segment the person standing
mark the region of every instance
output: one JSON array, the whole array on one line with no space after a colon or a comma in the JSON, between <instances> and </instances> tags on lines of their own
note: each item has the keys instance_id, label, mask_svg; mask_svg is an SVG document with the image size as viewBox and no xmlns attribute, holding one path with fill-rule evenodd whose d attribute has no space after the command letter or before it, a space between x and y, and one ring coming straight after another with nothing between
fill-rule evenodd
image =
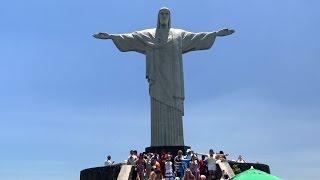
<instances>
[{"instance_id":1,"label":"person standing","mask_svg":"<svg viewBox=\"0 0 320 180\"><path fill-rule=\"evenodd\" d=\"M144 176L146 167L146 162L144 158L144 154L142 153L140 153L139 156L138 160L136 162L136 167L138 175L140 179L140 180L144 180Z\"/></svg>"},{"instance_id":2,"label":"person standing","mask_svg":"<svg viewBox=\"0 0 320 180\"><path fill-rule=\"evenodd\" d=\"M191 159L193 155L193 151L191 149L187 149L186 153L187 153L185 157L184 155L184 159L188 160L192 160Z\"/></svg>"},{"instance_id":3,"label":"person standing","mask_svg":"<svg viewBox=\"0 0 320 180\"><path fill-rule=\"evenodd\" d=\"M136 165L136 163L137 159L138 159L133 150L130 151L130 156L129 156L127 161L127 165Z\"/></svg>"},{"instance_id":4,"label":"person standing","mask_svg":"<svg viewBox=\"0 0 320 180\"><path fill-rule=\"evenodd\" d=\"M199 161L199 165L200 175L204 175L207 176L207 171L205 159L207 157L204 155L200 156L203 158Z\"/></svg>"},{"instance_id":5,"label":"person standing","mask_svg":"<svg viewBox=\"0 0 320 180\"><path fill-rule=\"evenodd\" d=\"M209 174L209 179L212 180L210 179L215 179L216 177L216 169L217 171L216 164L216 155L212 149L209 150L209 155L206 161L207 166Z\"/></svg>"},{"instance_id":6,"label":"person standing","mask_svg":"<svg viewBox=\"0 0 320 180\"><path fill-rule=\"evenodd\" d=\"M135 152L133 151L135 150L131 150L130 152L130 156L129 156L127 161L127 165L130 165L135 166L138 159ZM135 179L136 179L137 175L137 171L135 168L132 174L132 178Z\"/></svg>"},{"instance_id":7,"label":"person standing","mask_svg":"<svg viewBox=\"0 0 320 180\"><path fill-rule=\"evenodd\" d=\"M111 155L108 155L106 160L105 161L104 165L107 166L111 165L115 162L111 160Z\"/></svg>"},{"instance_id":8,"label":"person standing","mask_svg":"<svg viewBox=\"0 0 320 180\"><path fill-rule=\"evenodd\" d=\"M182 166L183 152L180 150L179 149L178 154L174 159L175 173L175 177L179 177L181 179L184 173L183 172Z\"/></svg>"},{"instance_id":9,"label":"person standing","mask_svg":"<svg viewBox=\"0 0 320 180\"><path fill-rule=\"evenodd\" d=\"M166 161L164 165L165 167L165 180L172 180L174 179L173 174L173 172L172 163L170 159L172 158L168 155L166 157Z\"/></svg>"},{"instance_id":10,"label":"person standing","mask_svg":"<svg viewBox=\"0 0 320 180\"><path fill-rule=\"evenodd\" d=\"M200 179L200 172L198 160L195 155L193 156L192 157L192 158L190 162L190 169L192 173L195 177L197 180Z\"/></svg>"}]
</instances>

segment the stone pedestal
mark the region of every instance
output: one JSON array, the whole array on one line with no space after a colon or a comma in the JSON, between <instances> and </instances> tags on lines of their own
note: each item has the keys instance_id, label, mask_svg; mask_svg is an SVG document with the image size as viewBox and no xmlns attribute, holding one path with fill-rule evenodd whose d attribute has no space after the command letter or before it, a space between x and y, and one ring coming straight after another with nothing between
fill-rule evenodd
<instances>
[{"instance_id":1,"label":"stone pedestal","mask_svg":"<svg viewBox=\"0 0 320 180\"><path fill-rule=\"evenodd\" d=\"M82 170L80 173L80 180L117 180L119 173L123 164L115 164L115 165L99 167L90 168Z\"/></svg>"},{"instance_id":2,"label":"stone pedestal","mask_svg":"<svg viewBox=\"0 0 320 180\"><path fill-rule=\"evenodd\" d=\"M117 164L115 165L107 166L91 168L82 170L80 174L80 180L119 180L121 175L120 171L123 164ZM270 174L270 170L269 166L265 164L253 163L238 163L230 161L229 163L232 169L234 170L235 174L237 174L249 169L252 166L256 169L263 171ZM217 177L221 177L222 173L220 168L221 167L217 166ZM133 169L130 173L128 180L131 180Z\"/></svg>"}]
</instances>

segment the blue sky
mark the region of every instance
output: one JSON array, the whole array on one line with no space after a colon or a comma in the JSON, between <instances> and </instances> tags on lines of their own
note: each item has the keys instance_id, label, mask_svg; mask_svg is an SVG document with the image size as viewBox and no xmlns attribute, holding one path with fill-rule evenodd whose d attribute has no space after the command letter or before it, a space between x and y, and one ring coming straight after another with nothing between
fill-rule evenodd
<instances>
[{"instance_id":1,"label":"blue sky","mask_svg":"<svg viewBox=\"0 0 320 180\"><path fill-rule=\"evenodd\" d=\"M46 1L34 0L12 0L2 2L0 8L0 148L0 179L11 180L62 180L79 179L80 169L102 165L106 155L110 153L115 161L120 162L126 158L130 149L142 150L150 144L150 118L148 88L145 78L145 56L133 52L127 53L120 53L110 41L100 41L92 38L91 33L102 31L113 33L122 33L155 27L157 12L160 7L167 6L172 10L172 26L190 31L212 31L227 27L237 30L234 35L217 39L212 50L194 52L184 55L185 88L186 94L184 123L185 143L192 146L195 151L206 152L211 148L228 152L233 160L240 153L249 161L270 164L272 173L290 180L319 179L320 144L317 139L320 135L320 75L319 20L320 14L318 1L286 0L281 1L267 0L218 1L214 0L190 1L158 1L136 0L131 1L115 0L104 1L100 0L87 1L81 0L50 0Z\"/></svg>"}]
</instances>

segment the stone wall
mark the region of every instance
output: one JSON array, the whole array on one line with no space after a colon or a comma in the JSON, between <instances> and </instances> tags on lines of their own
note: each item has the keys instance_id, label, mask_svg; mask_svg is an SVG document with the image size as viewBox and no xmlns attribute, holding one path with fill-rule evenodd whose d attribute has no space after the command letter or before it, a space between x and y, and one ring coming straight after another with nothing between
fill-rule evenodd
<instances>
[{"instance_id":1,"label":"stone wall","mask_svg":"<svg viewBox=\"0 0 320 180\"><path fill-rule=\"evenodd\" d=\"M122 164L115 164L115 165L99 167L91 168L82 170L80 173L80 180L117 180L118 175L121 169Z\"/></svg>"}]
</instances>

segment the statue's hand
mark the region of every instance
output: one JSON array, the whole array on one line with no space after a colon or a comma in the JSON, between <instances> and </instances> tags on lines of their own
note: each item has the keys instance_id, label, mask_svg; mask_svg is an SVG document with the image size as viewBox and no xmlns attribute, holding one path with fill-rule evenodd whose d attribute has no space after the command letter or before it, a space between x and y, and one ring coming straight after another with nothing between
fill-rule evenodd
<instances>
[{"instance_id":1,"label":"statue's hand","mask_svg":"<svg viewBox=\"0 0 320 180\"><path fill-rule=\"evenodd\" d=\"M227 36L233 34L235 31L232 29L223 29L221 30L220 30L217 32L216 33L217 36Z\"/></svg>"},{"instance_id":2,"label":"statue's hand","mask_svg":"<svg viewBox=\"0 0 320 180\"><path fill-rule=\"evenodd\" d=\"M110 39L111 37L112 36L107 33L99 32L101 33L97 33L93 34L93 38L94 37L98 39Z\"/></svg>"}]
</instances>

